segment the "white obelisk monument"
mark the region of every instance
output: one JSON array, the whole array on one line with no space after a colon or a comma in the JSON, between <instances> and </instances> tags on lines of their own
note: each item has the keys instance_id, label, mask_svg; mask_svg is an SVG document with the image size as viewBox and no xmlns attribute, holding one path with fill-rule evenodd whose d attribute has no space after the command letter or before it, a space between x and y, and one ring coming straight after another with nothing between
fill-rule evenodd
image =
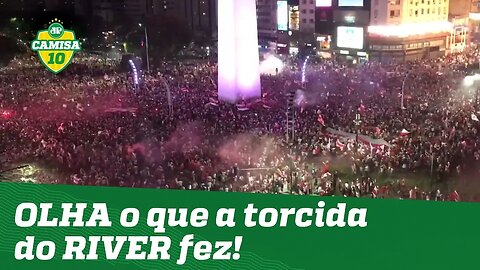
<instances>
[{"instance_id":1,"label":"white obelisk monument","mask_svg":"<svg viewBox=\"0 0 480 270\"><path fill-rule=\"evenodd\" d=\"M258 38L256 7L256 0L218 0L218 96L220 100L231 102L235 102L239 100L253 98L261 96Z\"/></svg>"}]
</instances>

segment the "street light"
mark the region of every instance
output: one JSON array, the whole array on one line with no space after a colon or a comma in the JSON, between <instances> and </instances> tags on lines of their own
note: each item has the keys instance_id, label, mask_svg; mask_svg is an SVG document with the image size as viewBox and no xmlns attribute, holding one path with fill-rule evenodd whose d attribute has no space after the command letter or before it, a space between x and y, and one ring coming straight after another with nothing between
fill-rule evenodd
<instances>
[{"instance_id":1,"label":"street light","mask_svg":"<svg viewBox=\"0 0 480 270\"><path fill-rule=\"evenodd\" d=\"M148 73L150 73L150 68L149 51L149 47L148 36L147 27L145 24L144 29L145 40L146 52L147 68ZM142 27L142 23L139 23L138 26L141 27Z\"/></svg>"},{"instance_id":2,"label":"street light","mask_svg":"<svg viewBox=\"0 0 480 270\"><path fill-rule=\"evenodd\" d=\"M158 74L160 79L163 82L165 89L166 87L167 99L169 109L169 113L172 118L173 116L173 108L172 97L170 87L163 75L162 76L159 72Z\"/></svg>"},{"instance_id":3,"label":"street light","mask_svg":"<svg viewBox=\"0 0 480 270\"><path fill-rule=\"evenodd\" d=\"M356 127L356 134L355 147L357 154L358 152L358 140L360 125L362 124L361 115L362 114L357 113L354 120L353 121Z\"/></svg>"},{"instance_id":4,"label":"street light","mask_svg":"<svg viewBox=\"0 0 480 270\"><path fill-rule=\"evenodd\" d=\"M401 96L401 108L402 110L406 109L404 105L404 93L406 80L407 80L410 74L411 73L406 73L405 77L402 83Z\"/></svg>"}]
</instances>

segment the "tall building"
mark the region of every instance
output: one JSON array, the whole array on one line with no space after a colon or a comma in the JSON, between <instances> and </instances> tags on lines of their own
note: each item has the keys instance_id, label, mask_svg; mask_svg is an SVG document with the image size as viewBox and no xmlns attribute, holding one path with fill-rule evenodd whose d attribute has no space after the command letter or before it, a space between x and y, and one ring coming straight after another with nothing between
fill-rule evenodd
<instances>
[{"instance_id":1,"label":"tall building","mask_svg":"<svg viewBox=\"0 0 480 270\"><path fill-rule=\"evenodd\" d=\"M301 32L310 33L314 34L315 30L315 16L316 0L300 0L299 2L300 20L299 27Z\"/></svg>"},{"instance_id":2,"label":"tall building","mask_svg":"<svg viewBox=\"0 0 480 270\"><path fill-rule=\"evenodd\" d=\"M454 53L461 52L466 49L469 44L470 40L470 36L471 30L469 26L469 16L472 4L472 0L457 0L453 1L450 1L449 10L449 15L448 13L449 20L453 25L453 30L447 38L447 45L448 53Z\"/></svg>"},{"instance_id":3,"label":"tall building","mask_svg":"<svg viewBox=\"0 0 480 270\"><path fill-rule=\"evenodd\" d=\"M124 0L123 4L123 8L125 12L126 15L140 22L143 18L145 16L152 13L152 7L149 2L151 2L147 0Z\"/></svg>"},{"instance_id":4,"label":"tall building","mask_svg":"<svg viewBox=\"0 0 480 270\"><path fill-rule=\"evenodd\" d=\"M150 0L154 15L155 14L160 14L165 12L169 12L173 10L176 10L176 3L179 1L173 0Z\"/></svg>"},{"instance_id":5,"label":"tall building","mask_svg":"<svg viewBox=\"0 0 480 270\"><path fill-rule=\"evenodd\" d=\"M177 1L171 0L75 0L75 12L79 15L92 15L99 16L108 23L112 21L115 16L127 16L139 22L143 20L145 16L154 16L166 12L170 12L175 6ZM59 0L52 0L55 1Z\"/></svg>"},{"instance_id":6,"label":"tall building","mask_svg":"<svg viewBox=\"0 0 480 270\"><path fill-rule=\"evenodd\" d=\"M334 27L331 47L336 59L343 60L354 63L360 63L368 60L368 43L367 34L371 19L371 0L339 0L334 2L333 19L333 23ZM382 0L378 2L387 2Z\"/></svg>"},{"instance_id":7,"label":"tall building","mask_svg":"<svg viewBox=\"0 0 480 270\"><path fill-rule=\"evenodd\" d=\"M257 26L258 30L259 42L262 46L268 46L269 42L277 42L277 0L256 0L257 10Z\"/></svg>"},{"instance_id":8,"label":"tall building","mask_svg":"<svg viewBox=\"0 0 480 270\"><path fill-rule=\"evenodd\" d=\"M124 7L123 2L120 4L118 4L118 1L113 0L109 0L95 1L91 0L91 13L93 16L97 16L101 18L106 23L112 23L116 15L117 16L122 12Z\"/></svg>"},{"instance_id":9,"label":"tall building","mask_svg":"<svg viewBox=\"0 0 480 270\"><path fill-rule=\"evenodd\" d=\"M76 3L79 0L45 0L45 6L46 10L51 11L69 11L74 12Z\"/></svg>"},{"instance_id":10,"label":"tall building","mask_svg":"<svg viewBox=\"0 0 480 270\"><path fill-rule=\"evenodd\" d=\"M315 8L315 46L319 55L324 58L330 58L333 46L332 42L335 34L335 28L334 13L336 9L333 4L333 0L317 0Z\"/></svg>"},{"instance_id":11,"label":"tall building","mask_svg":"<svg viewBox=\"0 0 480 270\"><path fill-rule=\"evenodd\" d=\"M470 36L471 42L476 43L480 42L480 1L478 0L471 0L470 12L469 16Z\"/></svg>"},{"instance_id":12,"label":"tall building","mask_svg":"<svg viewBox=\"0 0 480 270\"><path fill-rule=\"evenodd\" d=\"M447 51L447 37L453 29L452 23L448 21L449 0L392 0L388 1L380 0L372 0L371 9L371 24L368 28L368 35L370 55L371 59L387 62L395 62L425 58L431 58L444 55Z\"/></svg>"},{"instance_id":13,"label":"tall building","mask_svg":"<svg viewBox=\"0 0 480 270\"><path fill-rule=\"evenodd\" d=\"M5 14L17 14L24 15L31 12L35 11L35 10L40 8L44 8L45 4L45 0L0 0L0 13Z\"/></svg>"},{"instance_id":14,"label":"tall building","mask_svg":"<svg viewBox=\"0 0 480 270\"><path fill-rule=\"evenodd\" d=\"M175 4L172 3L170 10L186 20L185 21L188 23L189 28L195 33L199 33L211 37L216 35L217 29L217 16L218 0L177 0L173 1Z\"/></svg>"},{"instance_id":15,"label":"tall building","mask_svg":"<svg viewBox=\"0 0 480 270\"><path fill-rule=\"evenodd\" d=\"M75 14L81 16L90 16L92 13L93 9L93 5L92 1L86 0L75 0L74 4Z\"/></svg>"}]
</instances>

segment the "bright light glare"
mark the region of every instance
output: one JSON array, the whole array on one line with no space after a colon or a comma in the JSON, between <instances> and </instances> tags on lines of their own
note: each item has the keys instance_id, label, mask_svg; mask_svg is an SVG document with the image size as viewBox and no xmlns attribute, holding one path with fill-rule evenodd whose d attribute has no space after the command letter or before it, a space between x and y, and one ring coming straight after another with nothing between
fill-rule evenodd
<instances>
[{"instance_id":1,"label":"bright light glare","mask_svg":"<svg viewBox=\"0 0 480 270\"><path fill-rule=\"evenodd\" d=\"M281 31L287 31L288 29L288 5L287 1L277 1L277 29Z\"/></svg>"},{"instance_id":2,"label":"bright light glare","mask_svg":"<svg viewBox=\"0 0 480 270\"><path fill-rule=\"evenodd\" d=\"M453 31L453 24L447 21L438 21L436 22L414 23L403 24L397 25L374 25L368 27L368 33L370 34L389 37L405 37L419 35L432 34L436 33L449 32Z\"/></svg>"},{"instance_id":3,"label":"bright light glare","mask_svg":"<svg viewBox=\"0 0 480 270\"><path fill-rule=\"evenodd\" d=\"M316 7L331 7L332 5L332 0L316 0Z\"/></svg>"},{"instance_id":4,"label":"bright light glare","mask_svg":"<svg viewBox=\"0 0 480 270\"><path fill-rule=\"evenodd\" d=\"M133 72L134 77L133 75L134 84L136 85L140 84L139 83L138 71L133 61L130 58L129 63L131 68Z\"/></svg>"},{"instance_id":5,"label":"bright light glare","mask_svg":"<svg viewBox=\"0 0 480 270\"><path fill-rule=\"evenodd\" d=\"M477 21L480 20L480 13L470 13L469 16L470 19L473 20Z\"/></svg>"},{"instance_id":6,"label":"bright light glare","mask_svg":"<svg viewBox=\"0 0 480 270\"><path fill-rule=\"evenodd\" d=\"M272 75L276 75L278 68L278 74L282 71L284 67L284 63L278 58L273 55L268 54L265 58L260 64L260 73L263 74Z\"/></svg>"},{"instance_id":7,"label":"bright light glare","mask_svg":"<svg viewBox=\"0 0 480 270\"><path fill-rule=\"evenodd\" d=\"M474 74L476 75L467 76L464 78L463 83L465 87L469 87L473 86L476 81L480 81L480 74Z\"/></svg>"},{"instance_id":8,"label":"bright light glare","mask_svg":"<svg viewBox=\"0 0 480 270\"><path fill-rule=\"evenodd\" d=\"M309 59L309 57L308 55L304 61L302 68L302 83L305 83L306 81L306 73L307 63Z\"/></svg>"},{"instance_id":9,"label":"bright light glare","mask_svg":"<svg viewBox=\"0 0 480 270\"><path fill-rule=\"evenodd\" d=\"M223 0L218 2L218 95L220 100L231 102L235 102L243 98L252 98L261 96L259 64L258 36L256 12L256 2L253 0Z\"/></svg>"}]
</instances>

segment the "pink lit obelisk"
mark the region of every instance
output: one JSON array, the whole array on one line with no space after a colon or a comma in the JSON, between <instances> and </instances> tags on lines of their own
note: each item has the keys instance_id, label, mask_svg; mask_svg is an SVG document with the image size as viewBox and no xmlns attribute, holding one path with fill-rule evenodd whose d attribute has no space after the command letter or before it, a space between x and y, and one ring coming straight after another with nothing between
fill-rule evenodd
<instances>
[{"instance_id":1,"label":"pink lit obelisk","mask_svg":"<svg viewBox=\"0 0 480 270\"><path fill-rule=\"evenodd\" d=\"M241 99L260 97L261 93L259 65L258 32L257 27L256 4L256 0L220 0L218 3L218 95L220 100L231 102L235 102Z\"/></svg>"}]
</instances>

